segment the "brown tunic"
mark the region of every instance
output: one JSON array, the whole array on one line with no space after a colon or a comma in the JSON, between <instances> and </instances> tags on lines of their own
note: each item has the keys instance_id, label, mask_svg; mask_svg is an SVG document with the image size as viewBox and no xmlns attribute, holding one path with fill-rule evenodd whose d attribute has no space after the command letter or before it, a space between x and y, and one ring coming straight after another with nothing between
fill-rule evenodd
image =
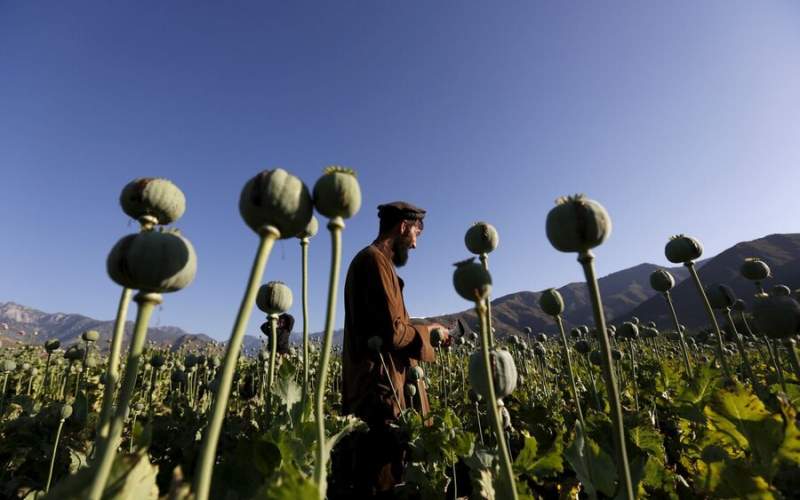
<instances>
[{"instance_id":1,"label":"brown tunic","mask_svg":"<svg viewBox=\"0 0 800 500\"><path fill-rule=\"evenodd\" d=\"M428 327L411 323L403 299L403 282L397 275L387 250L374 243L359 252L350 263L345 284L345 323L344 327L342 401L344 413L357 415L372 426L386 424L398 418L400 410L386 375L391 379L401 408L405 410L407 403L405 395L406 375L410 368L416 366L420 361L431 362L435 360ZM424 382L419 381L415 407L425 415L430 410ZM368 348L367 340L377 335L383 339L382 353L386 369L382 365L379 356Z\"/></svg>"}]
</instances>

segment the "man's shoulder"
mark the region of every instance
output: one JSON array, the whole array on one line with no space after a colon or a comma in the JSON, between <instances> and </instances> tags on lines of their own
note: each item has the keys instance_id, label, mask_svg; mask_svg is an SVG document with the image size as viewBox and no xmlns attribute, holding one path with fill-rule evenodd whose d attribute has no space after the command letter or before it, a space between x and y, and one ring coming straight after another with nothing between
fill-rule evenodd
<instances>
[{"instance_id":1,"label":"man's shoulder","mask_svg":"<svg viewBox=\"0 0 800 500\"><path fill-rule=\"evenodd\" d=\"M381 262L386 259L385 255L374 245L370 244L358 252L355 256L352 261L353 264L366 264L378 262Z\"/></svg>"}]
</instances>

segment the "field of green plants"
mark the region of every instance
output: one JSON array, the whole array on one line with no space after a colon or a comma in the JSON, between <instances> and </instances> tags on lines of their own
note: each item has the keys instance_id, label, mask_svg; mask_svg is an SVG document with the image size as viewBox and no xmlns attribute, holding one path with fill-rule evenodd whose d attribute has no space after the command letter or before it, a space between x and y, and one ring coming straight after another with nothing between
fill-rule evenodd
<instances>
[{"instance_id":1,"label":"field of green plants","mask_svg":"<svg viewBox=\"0 0 800 500\"><path fill-rule=\"evenodd\" d=\"M138 178L122 189L122 210L142 226L110 249L106 270L121 291L111 346L98 346L99 333L87 330L79 343L64 347L54 338L40 345L7 344L0 350L0 497L70 499L318 499L353 498L339 469L350 437L365 430L365 423L341 413L341 359L333 338L345 221L359 211L362 196L354 171L330 166L311 189L284 169L265 170L246 182L238 205L245 224L259 236L252 268L226 344L188 344L175 351L147 342L147 326L155 307L192 282L197 264L191 241L170 226L184 214L185 195L168 179ZM761 283L772 274L767 264L755 257L742 262L741 274L753 282L752 295L739 298L724 284L704 284L694 265L704 250L697 239L680 235L664 240L667 260L687 267L708 316L708 329L693 332L682 327L669 293L676 282L667 270L654 271L650 281L674 319L672 328L660 331L646 318L632 318L612 326L605 321L592 250L609 237L612 220L601 204L580 195L559 199L546 218L547 237L556 250L576 255L592 300L595 322L565 331L561 316L567 304L554 288L543 293L539 306L558 325L551 331L496 332L491 323L489 256L500 240L494 227L482 222L465 229L466 250L476 257L455 264L453 291L473 305L480 320L443 344L444 332L431 333L438 359L413 373L402 390L412 403L422 383L430 396L431 414L426 420L413 408L406 409L396 423L410 450L404 480L395 490L396 498L501 498L797 498L800 494L800 436L797 413L800 396L800 366L795 341L800 325L800 307L796 293L781 284L765 291ZM311 240L321 249L314 212L328 220L331 260L324 336L319 343L308 340L307 251ZM279 281L262 284L275 240L297 238L303 258L303 289L293 291ZM296 293L303 306L303 342L285 355L276 354L276 318L291 307ZM241 355L244 332L254 306L267 315L268 347L252 357ZM131 300L137 312L133 336L123 343L123 328ZM383 356L381 342L369 342L377 358Z\"/></svg>"}]
</instances>

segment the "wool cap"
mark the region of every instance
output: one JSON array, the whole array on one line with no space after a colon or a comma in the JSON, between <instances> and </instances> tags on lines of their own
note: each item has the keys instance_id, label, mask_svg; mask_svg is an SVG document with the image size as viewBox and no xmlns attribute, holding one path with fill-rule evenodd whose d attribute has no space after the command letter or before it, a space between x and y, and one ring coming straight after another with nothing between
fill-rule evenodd
<instances>
[{"instance_id":1,"label":"wool cap","mask_svg":"<svg viewBox=\"0 0 800 500\"><path fill-rule=\"evenodd\" d=\"M378 206L378 217L382 219L388 217L395 218L399 220L423 220L427 211L409 203L402 201L396 201L391 203L383 204Z\"/></svg>"}]
</instances>

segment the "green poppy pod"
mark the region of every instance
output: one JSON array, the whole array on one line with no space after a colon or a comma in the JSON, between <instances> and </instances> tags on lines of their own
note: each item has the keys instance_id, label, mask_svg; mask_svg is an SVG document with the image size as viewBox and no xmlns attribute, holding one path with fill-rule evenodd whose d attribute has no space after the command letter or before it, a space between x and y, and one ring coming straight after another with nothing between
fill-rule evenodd
<instances>
[{"instance_id":1,"label":"green poppy pod","mask_svg":"<svg viewBox=\"0 0 800 500\"><path fill-rule=\"evenodd\" d=\"M584 335L588 335L590 330L588 326L589 325L581 325L579 327Z\"/></svg>"},{"instance_id":2,"label":"green poppy pod","mask_svg":"<svg viewBox=\"0 0 800 500\"><path fill-rule=\"evenodd\" d=\"M423 380L425 376L425 372L421 366L417 365L410 369L408 374L411 381L416 382Z\"/></svg>"},{"instance_id":3,"label":"green poppy pod","mask_svg":"<svg viewBox=\"0 0 800 500\"><path fill-rule=\"evenodd\" d=\"M653 339L658 337L659 333L657 329L653 327L649 326L647 326L641 329L641 336L644 338Z\"/></svg>"},{"instance_id":4,"label":"green poppy pod","mask_svg":"<svg viewBox=\"0 0 800 500\"><path fill-rule=\"evenodd\" d=\"M369 349L374 352L379 352L382 350L383 342L382 338L378 336L373 336L368 339L367 344Z\"/></svg>"},{"instance_id":5,"label":"green poppy pod","mask_svg":"<svg viewBox=\"0 0 800 500\"><path fill-rule=\"evenodd\" d=\"M673 263L687 263L696 260L702 256L703 250L702 244L698 240L694 238L680 234L671 237L665 247L665 255L668 260Z\"/></svg>"},{"instance_id":6,"label":"green poppy pod","mask_svg":"<svg viewBox=\"0 0 800 500\"><path fill-rule=\"evenodd\" d=\"M129 183L124 187L120 196L120 203L124 212L133 219L140 220L145 216L156 218L156 224L165 225L170 224L180 218L185 211L186 201L183 192L169 180L161 178L138 178Z\"/></svg>"},{"instance_id":7,"label":"green poppy pod","mask_svg":"<svg viewBox=\"0 0 800 500\"><path fill-rule=\"evenodd\" d=\"M499 235L495 227L488 223L480 221L475 223L469 228L465 234L465 244L467 249L472 253L478 255L491 253L499 245Z\"/></svg>"},{"instance_id":8,"label":"green poppy pod","mask_svg":"<svg viewBox=\"0 0 800 500\"><path fill-rule=\"evenodd\" d=\"M44 343L44 347L47 352L51 353L60 347L61 343L58 339L49 339Z\"/></svg>"},{"instance_id":9,"label":"green poppy pod","mask_svg":"<svg viewBox=\"0 0 800 500\"><path fill-rule=\"evenodd\" d=\"M520 338L516 335L510 335L508 339L510 345L516 346L520 345Z\"/></svg>"},{"instance_id":10,"label":"green poppy pod","mask_svg":"<svg viewBox=\"0 0 800 500\"><path fill-rule=\"evenodd\" d=\"M318 220L313 214L305 228L297 234L297 238L304 239L311 238L315 236L318 232L319 225Z\"/></svg>"},{"instance_id":11,"label":"green poppy pod","mask_svg":"<svg viewBox=\"0 0 800 500\"><path fill-rule=\"evenodd\" d=\"M94 330L88 330L84 332L83 332L81 336L84 341L87 342L95 342L100 339L100 334L98 331Z\"/></svg>"},{"instance_id":12,"label":"green poppy pod","mask_svg":"<svg viewBox=\"0 0 800 500\"><path fill-rule=\"evenodd\" d=\"M126 236L119 240L107 257L107 272L113 281L123 287L148 292L162 293L173 292L186 287L193 281L196 274L197 258L192 244L177 231L146 231Z\"/></svg>"},{"instance_id":13,"label":"green poppy pod","mask_svg":"<svg viewBox=\"0 0 800 500\"><path fill-rule=\"evenodd\" d=\"M492 282L490 273L479 263L475 262L473 257L468 259L454 264L456 268L453 275L453 284L456 291L461 297L467 300L477 302L481 302L490 294Z\"/></svg>"},{"instance_id":14,"label":"green poppy pod","mask_svg":"<svg viewBox=\"0 0 800 500\"><path fill-rule=\"evenodd\" d=\"M490 358L490 362L496 398L500 399L513 393L517 385L518 377L517 370L512 356L510 352L503 350L493 350L489 352ZM472 388L484 399L488 399L488 387L486 383L483 356L482 352L475 352L470 356L469 363L469 381Z\"/></svg>"},{"instance_id":15,"label":"green poppy pod","mask_svg":"<svg viewBox=\"0 0 800 500\"><path fill-rule=\"evenodd\" d=\"M540 294L539 302L540 308L547 314L554 317L559 316L563 313L565 307L563 298L559 291L554 288L549 288Z\"/></svg>"},{"instance_id":16,"label":"green poppy pod","mask_svg":"<svg viewBox=\"0 0 800 500\"><path fill-rule=\"evenodd\" d=\"M546 342L548 337L547 336L545 333L538 333L536 337L537 341L542 342L542 343Z\"/></svg>"},{"instance_id":17,"label":"green poppy pod","mask_svg":"<svg viewBox=\"0 0 800 500\"><path fill-rule=\"evenodd\" d=\"M529 326L527 326L523 328L523 332L527 335L529 335L533 333L533 331L531 327Z\"/></svg>"},{"instance_id":18,"label":"green poppy pod","mask_svg":"<svg viewBox=\"0 0 800 500\"><path fill-rule=\"evenodd\" d=\"M556 200L556 206L548 213L546 221L546 234L552 246L561 252L581 252L589 250L600 245L607 239L611 232L612 226L611 220L605 208L597 202L587 198L582 193L574 196L562 197Z\"/></svg>"},{"instance_id":19,"label":"green poppy pod","mask_svg":"<svg viewBox=\"0 0 800 500\"><path fill-rule=\"evenodd\" d=\"M64 353L64 358L68 360L73 361L82 360L85 350L76 344L69 347Z\"/></svg>"},{"instance_id":20,"label":"green poppy pod","mask_svg":"<svg viewBox=\"0 0 800 500\"><path fill-rule=\"evenodd\" d=\"M259 350L258 355L258 357L259 361L264 362L268 361L270 354L265 350Z\"/></svg>"},{"instance_id":21,"label":"green poppy pod","mask_svg":"<svg viewBox=\"0 0 800 500\"><path fill-rule=\"evenodd\" d=\"M796 334L800 328L800 303L788 296L778 296L762 294L756 294L752 311L756 324L761 332L772 338L785 338L790 337Z\"/></svg>"},{"instance_id":22,"label":"green poppy pod","mask_svg":"<svg viewBox=\"0 0 800 500\"><path fill-rule=\"evenodd\" d=\"M572 328L570 331L570 336L574 339L579 339L582 335L582 330L579 328Z\"/></svg>"},{"instance_id":23,"label":"green poppy pod","mask_svg":"<svg viewBox=\"0 0 800 500\"><path fill-rule=\"evenodd\" d=\"M745 258L740 270L741 275L746 279L753 281L763 281L771 276L771 270L767 263L756 257Z\"/></svg>"},{"instance_id":24,"label":"green poppy pod","mask_svg":"<svg viewBox=\"0 0 800 500\"><path fill-rule=\"evenodd\" d=\"M405 393L408 397L413 398L417 393L417 387L413 384L406 384L405 387Z\"/></svg>"},{"instance_id":25,"label":"green poppy pod","mask_svg":"<svg viewBox=\"0 0 800 500\"><path fill-rule=\"evenodd\" d=\"M156 353L152 355L150 359L150 363L153 367L158 368L162 367L164 365L165 359L163 355L159 353Z\"/></svg>"},{"instance_id":26,"label":"green poppy pod","mask_svg":"<svg viewBox=\"0 0 800 500\"><path fill-rule=\"evenodd\" d=\"M616 332L616 336L628 340L633 340L639 337L639 329L636 323L630 322L624 322L619 328Z\"/></svg>"},{"instance_id":27,"label":"green poppy pod","mask_svg":"<svg viewBox=\"0 0 800 500\"><path fill-rule=\"evenodd\" d=\"M534 342L533 347L533 351L535 355L539 357L544 358L546 354L546 349L543 344L537 341L538 342Z\"/></svg>"},{"instance_id":28,"label":"green poppy pod","mask_svg":"<svg viewBox=\"0 0 800 500\"><path fill-rule=\"evenodd\" d=\"M437 327L438 328L433 328L430 332L430 342L433 347L437 347L440 346L445 335L445 333L442 329Z\"/></svg>"},{"instance_id":29,"label":"green poppy pod","mask_svg":"<svg viewBox=\"0 0 800 500\"><path fill-rule=\"evenodd\" d=\"M339 166L329 166L324 169L323 174L316 182L313 189L313 203L319 213L329 218L340 217L347 220L360 210L362 200L360 187L355 172L351 169Z\"/></svg>"},{"instance_id":30,"label":"green poppy pod","mask_svg":"<svg viewBox=\"0 0 800 500\"><path fill-rule=\"evenodd\" d=\"M60 417L63 421L67 419L71 416L73 412L73 408L71 405L67 404L62 404L60 410Z\"/></svg>"},{"instance_id":31,"label":"green poppy pod","mask_svg":"<svg viewBox=\"0 0 800 500\"><path fill-rule=\"evenodd\" d=\"M257 294L256 301L257 307L262 311L268 314L283 314L291 308L293 300L293 296L290 288L285 283L278 281L270 281L260 287Z\"/></svg>"},{"instance_id":32,"label":"green poppy pod","mask_svg":"<svg viewBox=\"0 0 800 500\"><path fill-rule=\"evenodd\" d=\"M777 296L791 296L791 289L785 285L780 284L772 287L770 291L770 295Z\"/></svg>"},{"instance_id":33,"label":"green poppy pod","mask_svg":"<svg viewBox=\"0 0 800 500\"><path fill-rule=\"evenodd\" d=\"M613 349L611 353L613 361L619 361L623 359L625 354L621 351L617 349Z\"/></svg>"},{"instance_id":34,"label":"green poppy pod","mask_svg":"<svg viewBox=\"0 0 800 500\"><path fill-rule=\"evenodd\" d=\"M597 350L592 350L589 354L588 358L591 363L596 366L600 366L602 363L603 358L601 352Z\"/></svg>"},{"instance_id":35,"label":"green poppy pod","mask_svg":"<svg viewBox=\"0 0 800 500\"><path fill-rule=\"evenodd\" d=\"M3 363L2 367L3 371L7 373L12 372L16 369L16 362L12 360L4 360Z\"/></svg>"},{"instance_id":36,"label":"green poppy pod","mask_svg":"<svg viewBox=\"0 0 800 500\"><path fill-rule=\"evenodd\" d=\"M588 341L584 340L580 340L576 342L575 342L574 346L575 350L581 354L585 355L589 353L591 349L591 347Z\"/></svg>"},{"instance_id":37,"label":"green poppy pod","mask_svg":"<svg viewBox=\"0 0 800 500\"><path fill-rule=\"evenodd\" d=\"M468 391L468 396L471 402L475 404L477 404L484 398L479 394L474 390L475 389L470 388Z\"/></svg>"},{"instance_id":38,"label":"green poppy pod","mask_svg":"<svg viewBox=\"0 0 800 500\"><path fill-rule=\"evenodd\" d=\"M284 239L293 237L305 229L313 214L313 203L307 187L301 180L284 170L279 168L273 170L264 170L249 180L245 185L240 196L239 206L240 214L245 222L253 231L258 232L267 226L275 227L280 233L280 238Z\"/></svg>"},{"instance_id":39,"label":"green poppy pod","mask_svg":"<svg viewBox=\"0 0 800 500\"><path fill-rule=\"evenodd\" d=\"M718 310L723 310L731 308L737 300L732 288L724 284L712 284L705 288L707 297L712 308Z\"/></svg>"},{"instance_id":40,"label":"green poppy pod","mask_svg":"<svg viewBox=\"0 0 800 500\"><path fill-rule=\"evenodd\" d=\"M675 284L675 280L671 273L664 269L659 269L650 274L650 280L651 288L658 292L664 293L672 289Z\"/></svg>"}]
</instances>

